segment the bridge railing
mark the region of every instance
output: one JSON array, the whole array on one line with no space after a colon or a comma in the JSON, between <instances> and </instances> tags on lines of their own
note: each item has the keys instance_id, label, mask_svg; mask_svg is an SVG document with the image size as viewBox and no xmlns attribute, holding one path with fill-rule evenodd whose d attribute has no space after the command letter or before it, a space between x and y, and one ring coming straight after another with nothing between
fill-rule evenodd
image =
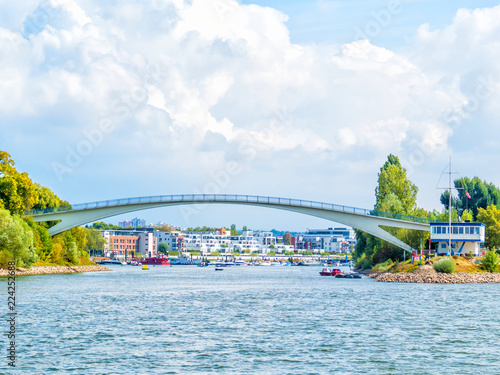
<instances>
[{"instance_id":1,"label":"bridge railing","mask_svg":"<svg viewBox=\"0 0 500 375\"><path fill-rule=\"evenodd\" d=\"M273 204L283 206L290 206L312 208L361 215L375 216L407 221L426 223L435 222L435 220L428 219L364 209L360 208L306 200L284 198L263 196L245 195L215 194L190 194L186 195L170 195L139 197L101 201L50 208L36 210L26 211L24 215L33 216L52 213L74 211L80 211L92 209L149 203L188 202L196 203L211 202L244 202L260 204Z\"/></svg>"}]
</instances>

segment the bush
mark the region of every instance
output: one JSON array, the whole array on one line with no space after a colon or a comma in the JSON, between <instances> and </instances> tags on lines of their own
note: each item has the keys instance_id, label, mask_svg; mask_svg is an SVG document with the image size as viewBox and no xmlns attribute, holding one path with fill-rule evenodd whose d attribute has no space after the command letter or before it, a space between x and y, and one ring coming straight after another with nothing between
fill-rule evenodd
<instances>
[{"instance_id":1,"label":"bush","mask_svg":"<svg viewBox=\"0 0 500 375\"><path fill-rule=\"evenodd\" d=\"M377 264L371 269L374 271L381 272L385 272L391 268L394 264L392 260L390 259L389 259L385 261L385 262Z\"/></svg>"},{"instance_id":2,"label":"bush","mask_svg":"<svg viewBox=\"0 0 500 375\"><path fill-rule=\"evenodd\" d=\"M439 273L453 273L455 269L455 262L451 259L441 259L441 260L433 264L434 269Z\"/></svg>"},{"instance_id":3,"label":"bush","mask_svg":"<svg viewBox=\"0 0 500 375\"><path fill-rule=\"evenodd\" d=\"M493 272L497 271L499 263L499 256L496 252L492 250L488 250L485 255L482 259L482 265L484 269L488 272Z\"/></svg>"},{"instance_id":4,"label":"bush","mask_svg":"<svg viewBox=\"0 0 500 375\"><path fill-rule=\"evenodd\" d=\"M362 257L355 262L355 267L364 270L373 268L372 267L372 263L371 259L366 256L366 254L363 254Z\"/></svg>"}]
</instances>

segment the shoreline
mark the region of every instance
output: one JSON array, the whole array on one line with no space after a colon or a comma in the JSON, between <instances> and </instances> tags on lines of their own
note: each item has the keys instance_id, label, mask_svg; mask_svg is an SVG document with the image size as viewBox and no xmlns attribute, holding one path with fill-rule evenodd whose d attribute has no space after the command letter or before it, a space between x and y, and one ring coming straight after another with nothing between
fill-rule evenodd
<instances>
[{"instance_id":1,"label":"shoreline","mask_svg":"<svg viewBox=\"0 0 500 375\"><path fill-rule=\"evenodd\" d=\"M374 275L375 281L380 282L409 283L419 283L442 284L469 284L473 283L477 284L492 283L500 283L500 273L467 273L461 272L452 274L438 273L433 274L431 273L426 274L412 273L382 273L378 275Z\"/></svg>"},{"instance_id":2,"label":"shoreline","mask_svg":"<svg viewBox=\"0 0 500 375\"><path fill-rule=\"evenodd\" d=\"M113 271L108 268L101 265L86 265L84 266L34 266L29 269L21 268L16 269L15 276L23 276L44 275L67 274L72 274L88 272L96 272ZM0 268L0 277L8 277L8 269Z\"/></svg>"}]
</instances>

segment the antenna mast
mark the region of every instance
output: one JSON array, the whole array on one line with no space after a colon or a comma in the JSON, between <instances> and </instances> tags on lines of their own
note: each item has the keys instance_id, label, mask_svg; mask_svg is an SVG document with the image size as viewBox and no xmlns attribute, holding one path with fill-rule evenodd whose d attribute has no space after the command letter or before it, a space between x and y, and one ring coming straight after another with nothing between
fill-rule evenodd
<instances>
[{"instance_id":1,"label":"antenna mast","mask_svg":"<svg viewBox=\"0 0 500 375\"><path fill-rule=\"evenodd\" d=\"M452 238L452 224L451 226L452 219L452 190L454 187L452 185L452 174L457 174L460 176L458 172L452 165L452 159L450 155L450 160L448 165L443 171L440 178L440 181L447 168L449 177L449 184L447 188L439 188L439 181L437 188L439 189L448 190L449 194L449 203L448 208L449 212L448 233L448 250L451 256L452 246L451 242ZM465 188L456 188L455 189L460 190ZM454 172L452 171L452 167L456 171Z\"/></svg>"}]
</instances>

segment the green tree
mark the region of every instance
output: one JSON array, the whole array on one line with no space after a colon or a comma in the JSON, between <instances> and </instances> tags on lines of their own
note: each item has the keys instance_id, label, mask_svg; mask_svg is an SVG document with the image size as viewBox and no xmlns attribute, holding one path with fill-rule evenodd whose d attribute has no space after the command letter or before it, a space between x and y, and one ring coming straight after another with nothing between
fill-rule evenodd
<instances>
[{"instance_id":1,"label":"green tree","mask_svg":"<svg viewBox=\"0 0 500 375\"><path fill-rule=\"evenodd\" d=\"M500 205L500 191L494 184L484 181L477 177L471 179L466 177L464 178L455 180L454 185L458 192L458 197L452 197L452 207L456 207L460 216L465 209L472 211L473 220L476 219L480 208L486 209L489 205ZM445 191L441 196L440 199L445 208L448 209L449 201L449 192Z\"/></svg>"},{"instance_id":2,"label":"green tree","mask_svg":"<svg viewBox=\"0 0 500 375\"><path fill-rule=\"evenodd\" d=\"M90 254L93 252L99 251L100 252L104 251L104 249L106 242L105 238L103 238L99 231L91 228L85 228L86 234L87 242L84 248L85 251Z\"/></svg>"},{"instance_id":3,"label":"green tree","mask_svg":"<svg viewBox=\"0 0 500 375\"><path fill-rule=\"evenodd\" d=\"M231 231L230 229L231 236L237 236L238 234L236 227L236 225L234 224L231 225Z\"/></svg>"},{"instance_id":4,"label":"green tree","mask_svg":"<svg viewBox=\"0 0 500 375\"><path fill-rule=\"evenodd\" d=\"M20 173L14 167L15 164L8 152L0 151L0 206L7 209L13 214L22 215L24 211L33 208L38 202L38 197L35 185L26 172Z\"/></svg>"},{"instance_id":5,"label":"green tree","mask_svg":"<svg viewBox=\"0 0 500 375\"><path fill-rule=\"evenodd\" d=\"M158 246L158 252L166 255L168 253L169 249L169 248L168 244L164 243L165 242L160 242Z\"/></svg>"},{"instance_id":6,"label":"green tree","mask_svg":"<svg viewBox=\"0 0 500 375\"><path fill-rule=\"evenodd\" d=\"M423 210L417 208L416 197L417 199L418 188L407 177L406 169L402 166L398 157L394 155L390 154L381 169L378 175L378 183L375 190L376 202L374 208L376 211L392 213L404 215L426 217L427 213ZM403 259L403 251L397 247L356 229L357 242L353 257L357 265L361 265L366 268L375 262L382 262L392 258ZM388 232L405 242L415 246L420 243L420 238L426 239L427 235L421 232L394 228L383 228Z\"/></svg>"},{"instance_id":7,"label":"green tree","mask_svg":"<svg viewBox=\"0 0 500 375\"><path fill-rule=\"evenodd\" d=\"M492 250L488 250L482 259L481 263L485 270L489 272L495 272L498 270L499 262L499 254Z\"/></svg>"},{"instance_id":8,"label":"green tree","mask_svg":"<svg viewBox=\"0 0 500 375\"><path fill-rule=\"evenodd\" d=\"M464 221L473 221L473 213L469 210L467 209L462 212L461 219Z\"/></svg>"},{"instance_id":9,"label":"green tree","mask_svg":"<svg viewBox=\"0 0 500 375\"><path fill-rule=\"evenodd\" d=\"M388 208L393 207L405 214L411 214L416 210L417 206L416 201L418 189L407 177L406 169L402 166L397 156L390 154L386 162L381 169L378 175L378 185L375 190L376 200L375 209L383 212L382 208ZM387 212L394 212L392 211L384 211Z\"/></svg>"},{"instance_id":10,"label":"green tree","mask_svg":"<svg viewBox=\"0 0 500 375\"><path fill-rule=\"evenodd\" d=\"M15 261L16 267L29 267L38 260L36 249L34 242L34 236L32 230L26 222L17 216L11 216L9 211L0 208L0 267L6 268L9 262Z\"/></svg>"},{"instance_id":11,"label":"green tree","mask_svg":"<svg viewBox=\"0 0 500 375\"><path fill-rule=\"evenodd\" d=\"M478 210L477 220L482 223L486 226L485 241L484 246L489 249L492 250L496 249L500 247L500 210L494 205L489 205L486 209L480 208Z\"/></svg>"},{"instance_id":12,"label":"green tree","mask_svg":"<svg viewBox=\"0 0 500 375\"><path fill-rule=\"evenodd\" d=\"M288 232L283 235L283 243L286 245L291 245L292 236L291 233Z\"/></svg>"}]
</instances>

